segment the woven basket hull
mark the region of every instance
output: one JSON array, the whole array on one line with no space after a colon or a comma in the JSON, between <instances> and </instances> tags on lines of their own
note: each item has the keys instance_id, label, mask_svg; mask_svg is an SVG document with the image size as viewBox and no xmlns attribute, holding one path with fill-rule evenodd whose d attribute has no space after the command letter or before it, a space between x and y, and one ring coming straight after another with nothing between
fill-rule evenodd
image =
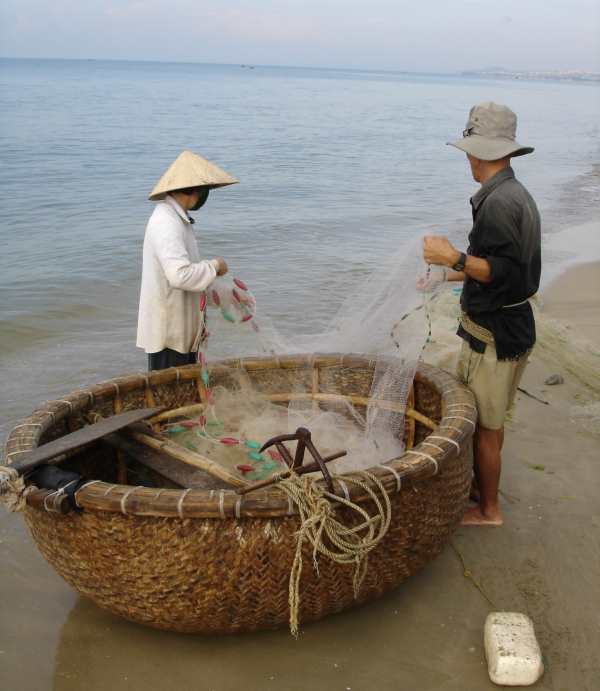
<instances>
[{"instance_id":1,"label":"woven basket hull","mask_svg":"<svg viewBox=\"0 0 600 691\"><path fill-rule=\"evenodd\" d=\"M125 514L110 505L99 509L98 489L90 488L83 513L64 515L48 512L32 501L25 509L25 519L41 552L58 573L80 593L119 616L151 627L183 632L226 633L284 626L289 619L288 586L299 524L297 515L288 515L266 500L264 510L234 510L221 502L217 515L160 515L134 503ZM424 472L423 458L413 457L416 463L407 463L407 456L396 461L402 471L402 488L397 491L397 480L382 471L393 507L391 527L383 541L369 556L367 576L356 600L353 591L353 569L320 558L318 575L313 567L311 551L306 547L300 589L300 623L307 623L380 596L417 571L440 552L462 516L468 495L472 469L471 423L456 436L460 440L435 460L437 473ZM417 407L443 424L443 398L439 391L450 386L468 410L473 401L469 393L445 374L427 367L417 388ZM417 430L417 441L426 439L427 430ZM175 406L191 400L190 395L172 402ZM460 419L474 421L474 414L463 414Z\"/></svg>"}]
</instances>

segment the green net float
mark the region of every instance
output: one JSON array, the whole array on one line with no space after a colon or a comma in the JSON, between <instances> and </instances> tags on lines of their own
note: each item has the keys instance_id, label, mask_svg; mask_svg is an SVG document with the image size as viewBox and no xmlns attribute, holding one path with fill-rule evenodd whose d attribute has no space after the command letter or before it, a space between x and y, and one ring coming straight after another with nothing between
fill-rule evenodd
<instances>
[{"instance_id":1,"label":"green net float","mask_svg":"<svg viewBox=\"0 0 600 691\"><path fill-rule=\"evenodd\" d=\"M231 313L224 309L222 311L222 315L225 320L231 323L235 323L235 319L231 314Z\"/></svg>"},{"instance_id":2,"label":"green net float","mask_svg":"<svg viewBox=\"0 0 600 691\"><path fill-rule=\"evenodd\" d=\"M251 449L260 449L262 445L259 442L251 440L247 440L244 442L245 446Z\"/></svg>"},{"instance_id":3,"label":"green net float","mask_svg":"<svg viewBox=\"0 0 600 691\"><path fill-rule=\"evenodd\" d=\"M179 425L178 425L171 427L166 430L168 434L173 434L180 433L186 431L184 427Z\"/></svg>"}]
</instances>

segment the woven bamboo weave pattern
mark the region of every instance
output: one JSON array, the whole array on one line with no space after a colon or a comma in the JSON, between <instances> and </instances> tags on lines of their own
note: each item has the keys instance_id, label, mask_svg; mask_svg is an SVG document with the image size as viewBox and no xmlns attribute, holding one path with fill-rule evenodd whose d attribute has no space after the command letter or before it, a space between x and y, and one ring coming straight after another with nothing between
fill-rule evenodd
<instances>
[{"instance_id":1,"label":"woven bamboo weave pattern","mask_svg":"<svg viewBox=\"0 0 600 691\"><path fill-rule=\"evenodd\" d=\"M65 516L45 511L39 491L27 496L26 521L42 554L73 587L100 606L129 619L152 627L185 632L238 632L285 625L289 619L288 582L295 549L298 520L284 494L274 486L241 497L230 490L192 490L141 488L116 483L116 462L110 449L100 448L66 463L98 481L78 492L78 502L85 510ZM438 554L462 516L469 491L472 464L471 437L476 420L472 394L444 372L422 364L415 383L415 408L440 424L433 433L417 421L414 448L410 453L369 470L383 482L392 502L392 522L388 533L368 558L367 575L356 601L353 592L353 569L320 559L318 576L312 567L312 554L307 547L301 581L300 620L302 624L383 595ZM7 442L7 453L29 449L84 423L92 411L106 415L148 405L184 406L200 401L197 366L121 378L72 394L27 418L39 427L16 427ZM351 356L331 355L308 358L293 357L234 361L212 367L211 380L226 383L232 366L245 371L253 384L266 393L290 393L297 376L318 383L320 392L368 397L372 367L368 361ZM354 502L366 502L353 488L346 489ZM426 444L428 435L437 436L435 443ZM346 521L356 520L349 512ZM311 374L316 366L319 378Z\"/></svg>"}]
</instances>

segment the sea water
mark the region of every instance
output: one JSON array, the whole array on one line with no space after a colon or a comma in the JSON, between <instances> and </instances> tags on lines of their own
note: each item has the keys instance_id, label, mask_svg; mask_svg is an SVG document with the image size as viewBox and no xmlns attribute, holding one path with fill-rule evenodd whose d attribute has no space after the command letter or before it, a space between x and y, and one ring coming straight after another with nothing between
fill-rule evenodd
<instances>
[{"instance_id":1,"label":"sea water","mask_svg":"<svg viewBox=\"0 0 600 691\"><path fill-rule=\"evenodd\" d=\"M289 334L322 327L337 304L386 258L425 232L446 232L463 248L470 225L469 196L476 191L464 154L444 143L460 136L471 105L486 99L508 104L519 114L518 141L536 148L535 154L514 161L515 170L540 205L546 236L599 215L600 205L600 88L596 84L475 79L449 75L422 75L365 71L107 61L16 60L0 59L0 221L1 225L0 318L1 432L44 401L103 378L146 369L145 355L134 347L144 228L153 206L146 196L169 164L185 147L199 153L237 177L241 184L212 192L194 227L204 257L225 256L233 274L247 282L258 301L259 309ZM231 351L231 343L215 334L211 343L211 358ZM546 265L553 268L569 259L569 252L547 252Z\"/></svg>"}]
</instances>

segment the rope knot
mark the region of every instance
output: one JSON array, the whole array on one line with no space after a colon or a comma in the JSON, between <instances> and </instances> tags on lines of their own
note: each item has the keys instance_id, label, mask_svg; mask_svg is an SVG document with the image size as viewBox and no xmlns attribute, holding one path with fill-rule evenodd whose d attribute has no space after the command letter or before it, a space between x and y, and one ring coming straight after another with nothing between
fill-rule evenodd
<instances>
[{"instance_id":1,"label":"rope knot","mask_svg":"<svg viewBox=\"0 0 600 691\"><path fill-rule=\"evenodd\" d=\"M26 496L35 488L31 487L26 487L22 476L19 475L15 468L8 466L0 466L0 503L4 504L9 511L15 512L24 510L26 503Z\"/></svg>"}]
</instances>

